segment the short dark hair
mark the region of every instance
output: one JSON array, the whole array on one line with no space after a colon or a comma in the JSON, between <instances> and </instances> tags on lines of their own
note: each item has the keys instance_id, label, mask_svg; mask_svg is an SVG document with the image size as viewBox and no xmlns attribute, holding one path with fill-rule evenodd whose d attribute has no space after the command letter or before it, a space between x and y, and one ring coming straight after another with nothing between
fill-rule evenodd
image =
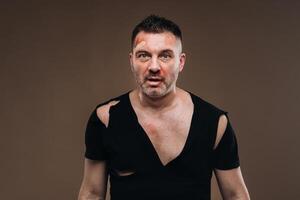
<instances>
[{"instance_id":1,"label":"short dark hair","mask_svg":"<svg viewBox=\"0 0 300 200\"><path fill-rule=\"evenodd\" d=\"M180 39L181 43L182 41L182 34L180 29L179 26L172 21L163 17L157 16L159 15L154 15L152 14L145 18L138 24L135 27L132 32L131 39L131 45L133 48L133 44L136 37L138 33L143 31L147 33L161 33L166 31L170 32Z\"/></svg>"}]
</instances>

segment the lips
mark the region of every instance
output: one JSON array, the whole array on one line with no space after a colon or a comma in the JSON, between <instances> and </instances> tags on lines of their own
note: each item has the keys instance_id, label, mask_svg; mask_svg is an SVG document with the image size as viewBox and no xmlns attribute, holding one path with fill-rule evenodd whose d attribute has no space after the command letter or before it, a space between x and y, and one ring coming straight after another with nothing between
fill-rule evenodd
<instances>
[{"instance_id":1,"label":"lips","mask_svg":"<svg viewBox=\"0 0 300 200\"><path fill-rule=\"evenodd\" d=\"M147 77L146 79L150 81L162 81L162 78L160 77Z\"/></svg>"},{"instance_id":2,"label":"lips","mask_svg":"<svg viewBox=\"0 0 300 200\"><path fill-rule=\"evenodd\" d=\"M160 84L160 83L163 79L159 77L149 77L145 80L147 80L148 84L152 86L156 86Z\"/></svg>"},{"instance_id":3,"label":"lips","mask_svg":"<svg viewBox=\"0 0 300 200\"><path fill-rule=\"evenodd\" d=\"M157 79L156 79L151 78L146 80L150 81L161 81L161 79Z\"/></svg>"}]
</instances>

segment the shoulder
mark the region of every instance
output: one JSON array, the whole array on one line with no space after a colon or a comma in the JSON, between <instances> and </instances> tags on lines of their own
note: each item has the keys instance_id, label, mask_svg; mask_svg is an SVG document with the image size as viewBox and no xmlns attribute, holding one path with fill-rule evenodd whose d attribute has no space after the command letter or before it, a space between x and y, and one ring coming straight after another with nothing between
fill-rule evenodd
<instances>
[{"instance_id":1,"label":"shoulder","mask_svg":"<svg viewBox=\"0 0 300 200\"><path fill-rule=\"evenodd\" d=\"M115 105L119 103L119 100L112 100L110 101L106 104L99 106L96 110L97 116L101 122L105 124L106 127L108 127L109 119L109 113L110 107Z\"/></svg>"},{"instance_id":2,"label":"shoulder","mask_svg":"<svg viewBox=\"0 0 300 200\"><path fill-rule=\"evenodd\" d=\"M127 93L120 95L116 97L110 99L97 105L96 108L96 113L99 120L107 127L108 127L109 121L109 115L111 107L117 105L120 101Z\"/></svg>"},{"instance_id":3,"label":"shoulder","mask_svg":"<svg viewBox=\"0 0 300 200\"><path fill-rule=\"evenodd\" d=\"M212 103L204 98L194 94L190 92L191 95L194 100L195 105L197 109L201 111L201 115L202 113L205 117L212 118L210 117L216 118L214 119L221 117L219 116L227 113L227 111L225 111L221 108L215 104Z\"/></svg>"},{"instance_id":4,"label":"shoulder","mask_svg":"<svg viewBox=\"0 0 300 200\"><path fill-rule=\"evenodd\" d=\"M201 110L201 112L206 120L209 121L214 124L217 124L217 128L215 138L214 149L216 148L225 132L228 122L227 113L229 112L225 111L218 106L208 101L203 98L192 93L191 93L196 101L197 107L197 109Z\"/></svg>"}]
</instances>

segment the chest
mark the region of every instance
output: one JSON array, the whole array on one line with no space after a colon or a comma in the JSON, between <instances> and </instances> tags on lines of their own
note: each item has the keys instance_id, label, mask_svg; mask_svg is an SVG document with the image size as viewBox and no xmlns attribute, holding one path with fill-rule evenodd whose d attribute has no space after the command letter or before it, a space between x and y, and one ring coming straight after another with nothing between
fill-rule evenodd
<instances>
[{"instance_id":1,"label":"chest","mask_svg":"<svg viewBox=\"0 0 300 200\"><path fill-rule=\"evenodd\" d=\"M187 106L187 107L172 111L158 116L156 115L152 115L142 112L137 112L138 120L139 124L142 128L144 132L145 136L150 142L161 162L164 165L176 158L182 151L186 143L190 130L192 123L193 110L193 106Z\"/></svg>"}]
</instances>

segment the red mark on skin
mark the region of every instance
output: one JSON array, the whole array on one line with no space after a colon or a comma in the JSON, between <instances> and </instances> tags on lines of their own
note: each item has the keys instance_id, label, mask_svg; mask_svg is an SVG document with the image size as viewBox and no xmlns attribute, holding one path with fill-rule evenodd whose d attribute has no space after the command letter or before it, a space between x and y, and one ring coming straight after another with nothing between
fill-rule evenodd
<instances>
[{"instance_id":1,"label":"red mark on skin","mask_svg":"<svg viewBox=\"0 0 300 200\"><path fill-rule=\"evenodd\" d=\"M136 48L136 47L139 43L144 41L143 37L141 37L138 35L135 40L134 43L134 48Z\"/></svg>"},{"instance_id":2,"label":"red mark on skin","mask_svg":"<svg viewBox=\"0 0 300 200\"><path fill-rule=\"evenodd\" d=\"M145 41L140 41L142 42L137 43L135 47L133 48L136 50L137 50L144 47L146 43Z\"/></svg>"},{"instance_id":3,"label":"red mark on skin","mask_svg":"<svg viewBox=\"0 0 300 200\"><path fill-rule=\"evenodd\" d=\"M147 123L145 126L147 132L147 136L148 135L155 138L158 137L157 128L154 124L150 123Z\"/></svg>"}]
</instances>

